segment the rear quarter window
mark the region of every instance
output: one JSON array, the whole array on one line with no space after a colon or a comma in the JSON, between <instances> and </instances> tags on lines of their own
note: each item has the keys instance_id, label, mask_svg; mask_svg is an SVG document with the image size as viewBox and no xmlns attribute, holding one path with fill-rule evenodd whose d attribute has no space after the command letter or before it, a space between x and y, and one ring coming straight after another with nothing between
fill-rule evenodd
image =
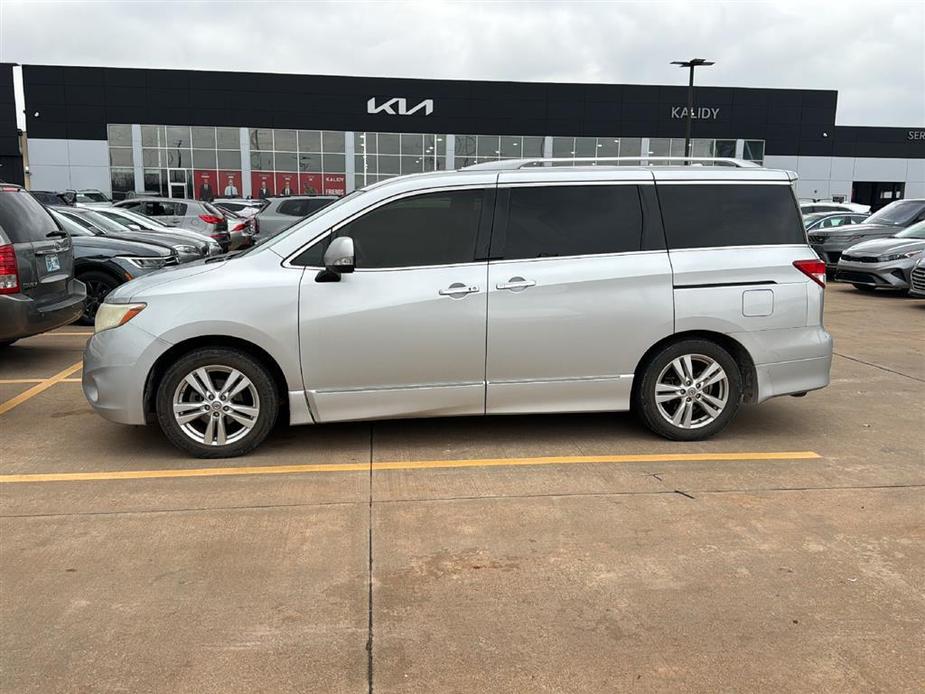
<instances>
[{"instance_id":1,"label":"rear quarter window","mask_svg":"<svg viewBox=\"0 0 925 694\"><path fill-rule=\"evenodd\" d=\"M669 249L734 246L789 244L806 244L806 239L803 224L790 185L734 184L659 184L657 188Z\"/></svg>"},{"instance_id":2,"label":"rear quarter window","mask_svg":"<svg viewBox=\"0 0 925 694\"><path fill-rule=\"evenodd\" d=\"M307 215L307 201L301 200L288 200L281 203L280 204L277 211L280 214L289 216L300 217Z\"/></svg>"},{"instance_id":3,"label":"rear quarter window","mask_svg":"<svg viewBox=\"0 0 925 694\"><path fill-rule=\"evenodd\" d=\"M0 229L12 243L28 243L47 240L47 233L60 230L48 211L27 192L23 191L5 191L0 193Z\"/></svg>"}]
</instances>

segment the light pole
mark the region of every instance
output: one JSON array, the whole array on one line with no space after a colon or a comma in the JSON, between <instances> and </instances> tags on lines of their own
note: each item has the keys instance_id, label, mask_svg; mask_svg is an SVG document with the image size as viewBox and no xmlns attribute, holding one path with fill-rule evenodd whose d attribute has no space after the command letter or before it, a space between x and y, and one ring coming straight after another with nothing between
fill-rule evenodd
<instances>
[{"instance_id":1,"label":"light pole","mask_svg":"<svg viewBox=\"0 0 925 694\"><path fill-rule=\"evenodd\" d=\"M671 64L684 68L689 68L689 79L688 96L687 117L685 133L685 137L684 156L691 157L691 138L692 120L694 100L693 98L694 90L694 72L696 67L703 66L710 66L716 63L701 58L696 58L686 61L672 61Z\"/></svg>"}]
</instances>

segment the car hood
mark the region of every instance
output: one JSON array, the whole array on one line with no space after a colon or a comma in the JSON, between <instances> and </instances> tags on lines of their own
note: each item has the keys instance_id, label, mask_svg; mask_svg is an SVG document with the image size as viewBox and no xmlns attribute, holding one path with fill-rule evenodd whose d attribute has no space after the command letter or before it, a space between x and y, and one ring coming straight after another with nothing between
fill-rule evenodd
<instances>
[{"instance_id":1,"label":"car hood","mask_svg":"<svg viewBox=\"0 0 925 694\"><path fill-rule=\"evenodd\" d=\"M925 240L921 239L887 237L867 240L856 244L847 249L846 252L855 255L867 255L874 256L915 251L925 249Z\"/></svg>"},{"instance_id":2,"label":"car hood","mask_svg":"<svg viewBox=\"0 0 925 694\"><path fill-rule=\"evenodd\" d=\"M108 295L107 301L111 303L128 303L148 291L156 287L188 278L196 275L213 272L225 264L221 262L211 262L207 259L167 268L151 274L143 276L119 286Z\"/></svg>"},{"instance_id":3,"label":"car hood","mask_svg":"<svg viewBox=\"0 0 925 694\"><path fill-rule=\"evenodd\" d=\"M172 254L169 249L163 246L119 237L106 236L106 237L74 236L70 238L80 258L80 250L93 251L103 251L110 256L121 255L130 255L150 257L168 257Z\"/></svg>"}]
</instances>

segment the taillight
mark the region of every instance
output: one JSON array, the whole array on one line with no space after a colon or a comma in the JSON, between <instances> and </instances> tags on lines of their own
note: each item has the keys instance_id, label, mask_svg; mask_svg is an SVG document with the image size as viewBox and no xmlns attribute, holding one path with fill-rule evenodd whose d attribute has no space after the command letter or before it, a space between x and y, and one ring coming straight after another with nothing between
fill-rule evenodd
<instances>
[{"instance_id":1,"label":"taillight","mask_svg":"<svg viewBox=\"0 0 925 694\"><path fill-rule=\"evenodd\" d=\"M14 247L10 244L0 245L0 294L11 294L18 293L20 290L18 267L16 255Z\"/></svg>"},{"instance_id":2,"label":"taillight","mask_svg":"<svg viewBox=\"0 0 925 694\"><path fill-rule=\"evenodd\" d=\"M204 223L209 224L218 224L223 221L224 218L209 214L202 214L198 216Z\"/></svg>"},{"instance_id":3,"label":"taillight","mask_svg":"<svg viewBox=\"0 0 925 694\"><path fill-rule=\"evenodd\" d=\"M247 224L244 220L235 225L232 231L241 231L246 228Z\"/></svg>"},{"instance_id":4,"label":"taillight","mask_svg":"<svg viewBox=\"0 0 925 694\"><path fill-rule=\"evenodd\" d=\"M809 260L798 260L793 262L793 266L802 272L822 287L826 287L826 266L824 262L818 259L813 259Z\"/></svg>"}]
</instances>

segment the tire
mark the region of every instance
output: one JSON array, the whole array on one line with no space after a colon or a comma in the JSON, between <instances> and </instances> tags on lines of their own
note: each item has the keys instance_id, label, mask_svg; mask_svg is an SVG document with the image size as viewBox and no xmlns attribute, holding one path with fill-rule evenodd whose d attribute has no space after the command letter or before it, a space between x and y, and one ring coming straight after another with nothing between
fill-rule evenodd
<instances>
[{"instance_id":1,"label":"tire","mask_svg":"<svg viewBox=\"0 0 925 694\"><path fill-rule=\"evenodd\" d=\"M872 293L876 291L876 287L868 285L860 284L853 284L854 288L860 291L867 293Z\"/></svg>"},{"instance_id":2,"label":"tire","mask_svg":"<svg viewBox=\"0 0 925 694\"><path fill-rule=\"evenodd\" d=\"M634 393L634 408L649 429L667 439L685 441L703 440L719 432L732 420L742 401L742 377L735 359L723 348L711 341L699 339L688 339L664 347L649 360L642 375L638 389ZM709 370L708 382L717 377L714 365L723 371L725 378L698 389L699 378ZM686 357L689 357L694 377L683 382L684 396L680 395L682 380L674 364L688 373ZM658 403L656 389L664 400ZM710 409L719 411L711 414Z\"/></svg>"},{"instance_id":3,"label":"tire","mask_svg":"<svg viewBox=\"0 0 925 694\"><path fill-rule=\"evenodd\" d=\"M121 284L116 278L104 272L91 271L79 274L77 278L87 286L87 296L84 306L84 312L76 322L81 325L93 325L98 307L109 293Z\"/></svg>"},{"instance_id":4,"label":"tire","mask_svg":"<svg viewBox=\"0 0 925 694\"><path fill-rule=\"evenodd\" d=\"M177 447L197 458L229 458L243 455L253 450L264 440L276 421L279 410L279 398L276 385L268 368L245 352L229 348L202 348L182 356L165 373L158 386L156 394L156 407L158 422L165 436ZM224 384L233 379L227 398L222 399ZM208 377L208 382L201 376L204 372ZM175 403L180 413L175 416ZM226 443L219 443L224 434ZM188 422L177 420L180 415Z\"/></svg>"}]
</instances>

